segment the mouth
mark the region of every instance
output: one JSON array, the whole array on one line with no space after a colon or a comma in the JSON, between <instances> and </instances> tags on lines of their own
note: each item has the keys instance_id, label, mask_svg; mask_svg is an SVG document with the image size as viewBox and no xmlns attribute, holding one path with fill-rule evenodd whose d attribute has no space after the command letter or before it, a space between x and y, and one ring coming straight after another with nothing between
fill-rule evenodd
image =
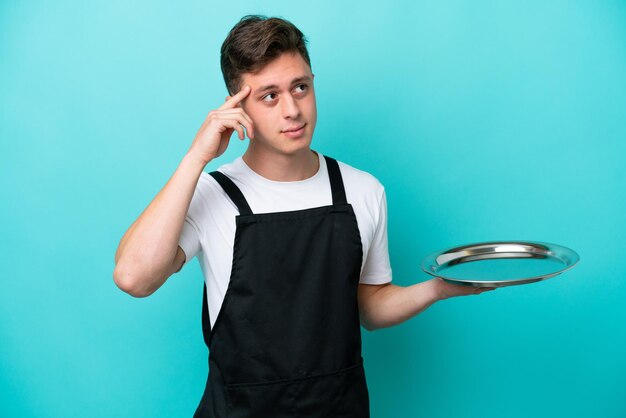
<instances>
[{"instance_id":1,"label":"mouth","mask_svg":"<svg viewBox=\"0 0 626 418\"><path fill-rule=\"evenodd\" d=\"M304 133L304 129L306 125L306 123L298 126L292 127L291 127L282 131L283 134L290 138L297 138L303 135Z\"/></svg>"}]
</instances>

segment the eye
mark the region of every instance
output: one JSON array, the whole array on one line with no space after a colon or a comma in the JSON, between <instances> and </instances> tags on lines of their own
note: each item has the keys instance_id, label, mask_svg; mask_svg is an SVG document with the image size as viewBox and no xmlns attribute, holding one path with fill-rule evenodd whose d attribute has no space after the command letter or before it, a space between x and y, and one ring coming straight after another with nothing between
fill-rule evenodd
<instances>
[{"instance_id":1,"label":"eye","mask_svg":"<svg viewBox=\"0 0 626 418\"><path fill-rule=\"evenodd\" d=\"M276 94L274 93L268 93L267 95L263 96L261 100L268 103L274 101L276 98Z\"/></svg>"},{"instance_id":2,"label":"eye","mask_svg":"<svg viewBox=\"0 0 626 418\"><path fill-rule=\"evenodd\" d=\"M307 91L308 87L308 85L304 84L300 84L301 85L297 85L295 88L296 93L303 93Z\"/></svg>"}]
</instances>

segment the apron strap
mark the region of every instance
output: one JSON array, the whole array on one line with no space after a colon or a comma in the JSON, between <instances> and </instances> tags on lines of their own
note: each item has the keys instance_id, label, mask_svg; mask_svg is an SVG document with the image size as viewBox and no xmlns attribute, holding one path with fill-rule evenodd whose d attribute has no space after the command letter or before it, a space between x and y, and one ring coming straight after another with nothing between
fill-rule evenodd
<instances>
[{"instance_id":1,"label":"apron strap","mask_svg":"<svg viewBox=\"0 0 626 418\"><path fill-rule=\"evenodd\" d=\"M218 171L214 171L209 173L220 185L222 187L229 197L237 207L239 211L240 215L247 215L252 214L250 207L244 196L240 190L235 184L232 180L222 173Z\"/></svg>"},{"instance_id":2,"label":"apron strap","mask_svg":"<svg viewBox=\"0 0 626 418\"><path fill-rule=\"evenodd\" d=\"M209 174L217 181L237 207L241 215L245 215L252 214L250 207L243 194L230 178L218 171L214 171ZM324 156L327 166L330 182L332 192L333 204L347 204L344 185L340 169L336 160L328 156Z\"/></svg>"},{"instance_id":3,"label":"apron strap","mask_svg":"<svg viewBox=\"0 0 626 418\"><path fill-rule=\"evenodd\" d=\"M207 297L207 293L206 282L204 285L203 295L202 314L202 325L203 337L206 345L209 347L209 343L211 331L211 328L208 308Z\"/></svg>"},{"instance_id":4,"label":"apron strap","mask_svg":"<svg viewBox=\"0 0 626 418\"><path fill-rule=\"evenodd\" d=\"M341 172L338 164L336 160L328 156L324 156L327 166L330 182L332 193L333 203L334 205L341 204L347 204L347 202L344 185L342 178Z\"/></svg>"}]
</instances>

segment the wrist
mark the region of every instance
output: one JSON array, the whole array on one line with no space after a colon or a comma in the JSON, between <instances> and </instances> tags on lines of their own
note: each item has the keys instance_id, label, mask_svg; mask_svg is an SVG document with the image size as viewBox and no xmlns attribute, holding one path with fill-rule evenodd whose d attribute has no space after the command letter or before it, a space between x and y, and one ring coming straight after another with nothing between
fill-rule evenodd
<instances>
[{"instance_id":1,"label":"wrist","mask_svg":"<svg viewBox=\"0 0 626 418\"><path fill-rule=\"evenodd\" d=\"M211 160L208 161L191 152L188 152L183 158L182 164L189 165L193 166L193 167L202 171L205 167Z\"/></svg>"},{"instance_id":2,"label":"wrist","mask_svg":"<svg viewBox=\"0 0 626 418\"><path fill-rule=\"evenodd\" d=\"M442 279L437 277L432 279L425 282L427 285L429 290L429 294L431 298L433 303L443 300L447 298L443 287L444 283Z\"/></svg>"}]
</instances>

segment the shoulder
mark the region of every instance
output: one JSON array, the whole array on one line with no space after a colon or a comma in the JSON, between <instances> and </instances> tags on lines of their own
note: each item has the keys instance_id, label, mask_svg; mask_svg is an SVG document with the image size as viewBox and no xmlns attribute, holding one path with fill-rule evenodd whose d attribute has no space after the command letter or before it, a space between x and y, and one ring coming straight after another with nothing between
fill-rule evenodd
<instances>
[{"instance_id":1,"label":"shoulder","mask_svg":"<svg viewBox=\"0 0 626 418\"><path fill-rule=\"evenodd\" d=\"M350 165L340 161L338 161L339 166L347 193L351 190L357 192L359 196L374 198L378 201L384 193L384 186L375 176L363 170L358 169Z\"/></svg>"},{"instance_id":2,"label":"shoulder","mask_svg":"<svg viewBox=\"0 0 626 418\"><path fill-rule=\"evenodd\" d=\"M194 192L190 208L191 212L205 211L213 209L223 209L227 207L234 207L234 205L217 181L209 172L203 171L200 176ZM228 175L227 171L230 164L225 164L216 170Z\"/></svg>"},{"instance_id":3,"label":"shoulder","mask_svg":"<svg viewBox=\"0 0 626 418\"><path fill-rule=\"evenodd\" d=\"M222 190L217 182L214 177L207 172L202 172L197 184L195 192L196 194L200 194L201 197L206 198L214 196L219 194Z\"/></svg>"},{"instance_id":4,"label":"shoulder","mask_svg":"<svg viewBox=\"0 0 626 418\"><path fill-rule=\"evenodd\" d=\"M241 167L240 158L238 158L229 163L223 164L216 168L214 168L208 172L204 171L202 172L198 182L197 189L199 189L203 192L213 194L222 194L226 197L226 194L215 178L209 172L218 171L232 180L236 180L244 175L244 173Z\"/></svg>"}]
</instances>

